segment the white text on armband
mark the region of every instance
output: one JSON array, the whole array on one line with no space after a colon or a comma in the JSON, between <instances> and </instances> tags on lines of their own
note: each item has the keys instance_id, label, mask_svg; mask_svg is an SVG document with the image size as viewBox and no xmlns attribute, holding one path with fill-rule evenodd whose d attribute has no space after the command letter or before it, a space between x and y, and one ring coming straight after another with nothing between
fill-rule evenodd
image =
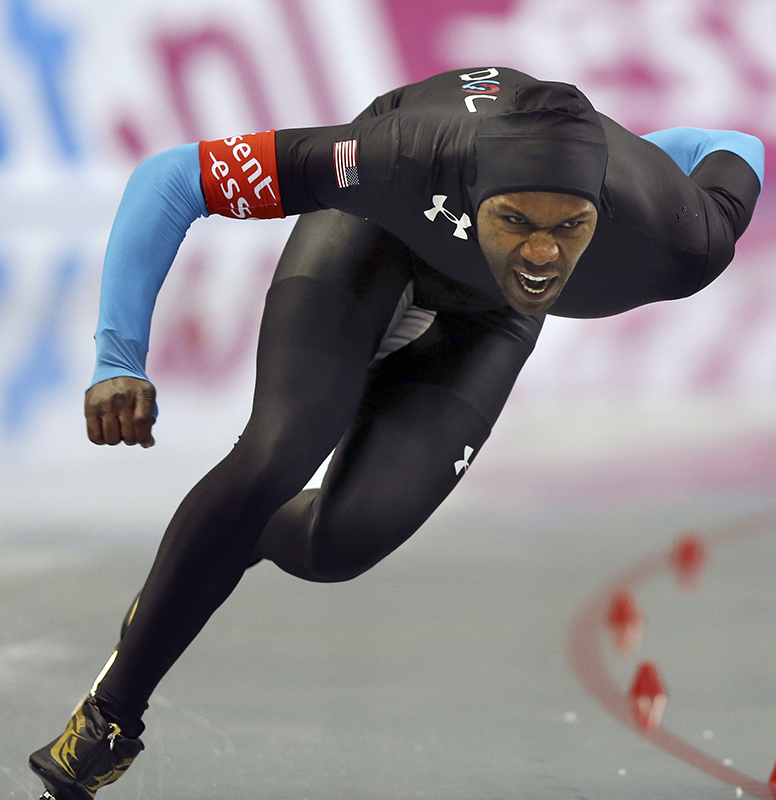
<instances>
[{"instance_id":1,"label":"white text on armband","mask_svg":"<svg viewBox=\"0 0 776 800\"><path fill-rule=\"evenodd\" d=\"M233 201L229 204L235 217L242 218L249 216L251 207L249 201L240 195L240 186L235 178L229 176L230 169L227 162L217 159L211 150L209 154L212 161L212 174L217 179L227 179L225 184L222 180L219 185L226 200L232 200L237 195L236 201L237 207ZM225 145L233 147L232 154L236 162L239 163L250 156L252 151L249 144L242 142L238 143L243 137L239 136L224 140ZM241 166L242 172L246 173L253 169L252 174L246 177L250 186L262 176L262 167L257 159L254 157ZM268 190L274 202L277 198L272 188L272 176L266 176L253 188L253 192L257 199L262 200L261 193L264 189Z\"/></svg>"},{"instance_id":2,"label":"white text on armband","mask_svg":"<svg viewBox=\"0 0 776 800\"><path fill-rule=\"evenodd\" d=\"M201 143L200 156L203 185L207 207L210 212L241 219L251 217L266 218L283 216L277 184L277 169L273 131Z\"/></svg>"}]
</instances>

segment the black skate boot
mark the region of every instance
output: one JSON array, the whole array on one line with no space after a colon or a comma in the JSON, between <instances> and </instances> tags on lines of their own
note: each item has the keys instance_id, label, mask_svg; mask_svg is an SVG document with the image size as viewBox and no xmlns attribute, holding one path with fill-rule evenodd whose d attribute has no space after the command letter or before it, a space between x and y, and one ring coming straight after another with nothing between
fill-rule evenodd
<instances>
[{"instance_id":1,"label":"black skate boot","mask_svg":"<svg viewBox=\"0 0 776 800\"><path fill-rule=\"evenodd\" d=\"M29 758L30 767L42 781L46 790L40 800L92 800L98 789L116 781L126 770L144 747L140 739L123 736L118 725L110 722L102 715L94 698L90 696L74 714L62 736L34 753Z\"/></svg>"}]
</instances>

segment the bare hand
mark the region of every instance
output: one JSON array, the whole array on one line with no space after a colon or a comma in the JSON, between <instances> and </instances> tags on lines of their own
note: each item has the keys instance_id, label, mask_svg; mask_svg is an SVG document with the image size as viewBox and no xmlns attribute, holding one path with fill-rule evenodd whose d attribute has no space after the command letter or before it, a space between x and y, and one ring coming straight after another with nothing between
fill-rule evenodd
<instances>
[{"instance_id":1,"label":"bare hand","mask_svg":"<svg viewBox=\"0 0 776 800\"><path fill-rule=\"evenodd\" d=\"M140 444L144 449L153 446L154 442L151 430L155 420L153 413L156 392L152 384L147 381L132 377L117 377L100 382L89 389L85 399L85 411L88 437L95 444L115 445L123 441L128 445Z\"/></svg>"}]
</instances>

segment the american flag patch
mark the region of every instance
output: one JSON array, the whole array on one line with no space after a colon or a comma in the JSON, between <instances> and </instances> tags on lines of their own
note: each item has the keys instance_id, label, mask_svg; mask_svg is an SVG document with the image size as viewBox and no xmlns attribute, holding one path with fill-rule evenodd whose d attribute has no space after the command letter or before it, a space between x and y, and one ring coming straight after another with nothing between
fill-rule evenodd
<instances>
[{"instance_id":1,"label":"american flag patch","mask_svg":"<svg viewBox=\"0 0 776 800\"><path fill-rule=\"evenodd\" d=\"M338 188L344 188L359 185L359 177L357 163L357 139L335 143L334 148L334 162Z\"/></svg>"}]
</instances>

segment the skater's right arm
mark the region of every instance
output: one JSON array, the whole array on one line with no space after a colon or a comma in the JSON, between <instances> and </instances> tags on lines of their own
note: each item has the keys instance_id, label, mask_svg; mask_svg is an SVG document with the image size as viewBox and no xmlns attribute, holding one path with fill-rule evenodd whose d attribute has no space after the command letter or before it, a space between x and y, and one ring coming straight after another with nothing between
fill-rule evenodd
<instances>
[{"instance_id":1,"label":"skater's right arm","mask_svg":"<svg viewBox=\"0 0 776 800\"><path fill-rule=\"evenodd\" d=\"M131 176L114 221L104 263L98 327L96 332L97 364L85 405L89 439L97 444L154 444L150 429L155 420L154 389L144 371L155 299L192 221L214 213L234 219L268 219L330 207L361 214L366 203L393 172L395 161L392 143L396 137L395 120L389 119L380 137L362 137L356 168L356 125L282 132L284 186L290 192L285 212L281 197L275 130L173 148L143 161ZM352 162L337 157L339 145L352 145ZM344 174L349 164L352 174Z\"/></svg>"},{"instance_id":2,"label":"skater's right arm","mask_svg":"<svg viewBox=\"0 0 776 800\"><path fill-rule=\"evenodd\" d=\"M151 322L156 297L191 223L199 217L216 213L238 219L284 217L280 202L275 155L275 131L180 146L151 157L138 166L128 182L111 231L103 269L99 319L96 335L97 365L85 402L88 437L96 444L138 443L147 447L155 443L150 431L155 419L155 391L145 372Z\"/></svg>"},{"instance_id":3,"label":"skater's right arm","mask_svg":"<svg viewBox=\"0 0 776 800\"><path fill-rule=\"evenodd\" d=\"M199 217L217 213L235 218L284 216L280 203L275 162L274 131L251 135L249 144L240 136L218 142L183 145L163 152L140 163L128 183L114 221L104 260L98 327L96 332L97 362L91 386L86 395L85 410L88 437L96 444L138 443L147 447L155 443L150 431L155 419L155 391L145 372L152 314L158 293L191 223Z\"/></svg>"},{"instance_id":4,"label":"skater's right arm","mask_svg":"<svg viewBox=\"0 0 776 800\"><path fill-rule=\"evenodd\" d=\"M111 231L103 269L99 320L96 334L97 360L93 381L84 401L88 437L96 444L138 443L146 447L153 445L151 430L155 417L155 391L145 372L151 319L157 295L190 225L197 218L208 214L201 188L198 144L191 144L174 148L147 159L138 166L128 182Z\"/></svg>"}]
</instances>

